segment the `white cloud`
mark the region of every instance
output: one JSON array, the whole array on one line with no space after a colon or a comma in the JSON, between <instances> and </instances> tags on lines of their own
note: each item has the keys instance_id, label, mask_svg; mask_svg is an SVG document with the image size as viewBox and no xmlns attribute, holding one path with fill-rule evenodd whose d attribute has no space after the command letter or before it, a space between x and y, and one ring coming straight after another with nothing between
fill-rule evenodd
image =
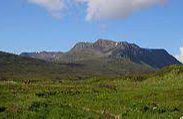
<instances>
[{"instance_id":1,"label":"white cloud","mask_svg":"<svg viewBox=\"0 0 183 119\"><path fill-rule=\"evenodd\" d=\"M44 8L53 15L53 16L58 17L59 14L61 13L65 6L64 4L64 0L28 0L29 3L35 4Z\"/></svg>"},{"instance_id":2,"label":"white cloud","mask_svg":"<svg viewBox=\"0 0 183 119\"><path fill-rule=\"evenodd\" d=\"M63 9L65 8L69 8L73 11L70 12L74 12L74 10L70 7L72 7L78 3L82 3L78 5L85 4L87 5L87 10L86 20L94 20L113 19L124 18L129 16L132 13L139 10L159 4L163 3L167 0L26 0L30 3L38 5L44 8L53 15L56 16L59 14L63 13ZM76 10L75 12L77 13ZM83 8L82 6L81 8Z\"/></svg>"},{"instance_id":3,"label":"white cloud","mask_svg":"<svg viewBox=\"0 0 183 119\"><path fill-rule=\"evenodd\" d=\"M176 57L179 61L183 63L183 46L181 47L180 48L180 54L178 55L176 55Z\"/></svg>"},{"instance_id":4,"label":"white cloud","mask_svg":"<svg viewBox=\"0 0 183 119\"><path fill-rule=\"evenodd\" d=\"M86 19L89 20L94 20L111 19L124 18L129 16L132 13L136 11L144 8L149 7L153 5L160 4L165 2L165 0L76 0L77 2L81 2L86 3L88 8L87 9L87 14Z\"/></svg>"}]
</instances>

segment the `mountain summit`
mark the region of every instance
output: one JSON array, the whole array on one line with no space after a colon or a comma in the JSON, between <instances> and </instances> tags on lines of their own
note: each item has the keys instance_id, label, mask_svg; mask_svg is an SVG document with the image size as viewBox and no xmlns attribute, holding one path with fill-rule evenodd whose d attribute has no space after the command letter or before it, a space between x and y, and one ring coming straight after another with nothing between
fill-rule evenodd
<instances>
[{"instance_id":1,"label":"mountain summit","mask_svg":"<svg viewBox=\"0 0 183 119\"><path fill-rule=\"evenodd\" d=\"M76 44L72 50L74 49L75 50L79 49L94 48L92 49L107 51L114 48L133 48L131 47L136 48L141 48L137 46L138 45L127 43L129 42L116 42L111 40L101 39L100 39L98 40L97 41L93 43L85 42L80 42Z\"/></svg>"},{"instance_id":2,"label":"mountain summit","mask_svg":"<svg viewBox=\"0 0 183 119\"><path fill-rule=\"evenodd\" d=\"M80 63L94 61L95 63L99 61L103 62L108 61L107 64L111 61L130 62L141 65L150 67L156 69L158 69L169 65L178 64L182 64L178 61L164 49L150 49L142 48L135 44L133 44L126 42L117 42L110 40L102 39L100 39L93 43L87 42L80 42L75 45L71 50L65 53L56 53L50 52L52 53L47 52L44 56L43 53L24 53L20 55L23 56L47 60L50 61L51 58L53 60L51 61L70 63Z\"/></svg>"}]
</instances>

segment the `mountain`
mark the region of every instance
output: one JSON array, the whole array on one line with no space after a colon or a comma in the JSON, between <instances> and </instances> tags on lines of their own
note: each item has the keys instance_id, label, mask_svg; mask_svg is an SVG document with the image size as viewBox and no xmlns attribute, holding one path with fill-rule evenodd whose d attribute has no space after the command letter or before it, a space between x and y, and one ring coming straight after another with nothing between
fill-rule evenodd
<instances>
[{"instance_id":1,"label":"mountain","mask_svg":"<svg viewBox=\"0 0 183 119\"><path fill-rule=\"evenodd\" d=\"M64 53L60 52L50 52L42 51L44 52L40 52L26 53L22 53L21 56L34 58L44 60L50 61L54 61L57 57L58 55L62 55Z\"/></svg>"},{"instance_id":2,"label":"mountain","mask_svg":"<svg viewBox=\"0 0 183 119\"><path fill-rule=\"evenodd\" d=\"M22 56L26 56L34 58L43 59L49 61L54 61L64 63L81 63L85 62L86 64L91 61L96 63L100 60L102 62L107 60L108 62L112 61L129 62L136 64L150 67L156 69L175 64L182 64L177 60L165 50L163 49L150 49L142 48L135 44L133 44L126 42L117 42L109 40L101 39L100 39L93 43L85 42L80 42L75 45L71 50L65 53L55 53L51 52L41 53L24 53L20 55Z\"/></svg>"}]
</instances>

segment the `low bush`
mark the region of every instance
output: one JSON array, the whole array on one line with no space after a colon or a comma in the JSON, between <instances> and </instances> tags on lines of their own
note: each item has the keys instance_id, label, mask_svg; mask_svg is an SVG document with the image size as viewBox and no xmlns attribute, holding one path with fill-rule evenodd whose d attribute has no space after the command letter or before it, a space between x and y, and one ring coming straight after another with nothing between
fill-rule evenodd
<instances>
[{"instance_id":1,"label":"low bush","mask_svg":"<svg viewBox=\"0 0 183 119\"><path fill-rule=\"evenodd\" d=\"M2 106L0 106L0 112L4 112L6 109L6 107Z\"/></svg>"},{"instance_id":2,"label":"low bush","mask_svg":"<svg viewBox=\"0 0 183 119\"><path fill-rule=\"evenodd\" d=\"M38 111L42 109L44 109L48 107L48 104L44 102L32 102L31 106L29 108L30 111Z\"/></svg>"}]
</instances>

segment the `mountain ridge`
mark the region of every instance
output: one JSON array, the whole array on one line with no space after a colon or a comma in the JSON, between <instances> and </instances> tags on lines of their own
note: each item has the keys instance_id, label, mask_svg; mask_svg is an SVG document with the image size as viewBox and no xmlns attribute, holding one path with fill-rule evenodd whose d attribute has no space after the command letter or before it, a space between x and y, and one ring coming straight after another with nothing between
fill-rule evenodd
<instances>
[{"instance_id":1,"label":"mountain ridge","mask_svg":"<svg viewBox=\"0 0 183 119\"><path fill-rule=\"evenodd\" d=\"M76 43L76 45L67 52L58 52L60 53L54 52L50 52L52 53L47 52L46 51L47 55L43 55L43 53L31 54L33 53L26 53L29 55L21 54L21 56L23 56L41 59L48 61L71 63L81 62L89 60L96 60L100 58L112 59L123 60L121 59L129 60L135 63L140 64L144 64L149 66L155 69L158 69L167 66L177 64L181 64L178 60L171 55L164 49L152 49L142 48L139 46L133 43L123 42L118 42L106 39L98 39L97 41L93 43L87 42L80 42Z\"/></svg>"}]
</instances>

